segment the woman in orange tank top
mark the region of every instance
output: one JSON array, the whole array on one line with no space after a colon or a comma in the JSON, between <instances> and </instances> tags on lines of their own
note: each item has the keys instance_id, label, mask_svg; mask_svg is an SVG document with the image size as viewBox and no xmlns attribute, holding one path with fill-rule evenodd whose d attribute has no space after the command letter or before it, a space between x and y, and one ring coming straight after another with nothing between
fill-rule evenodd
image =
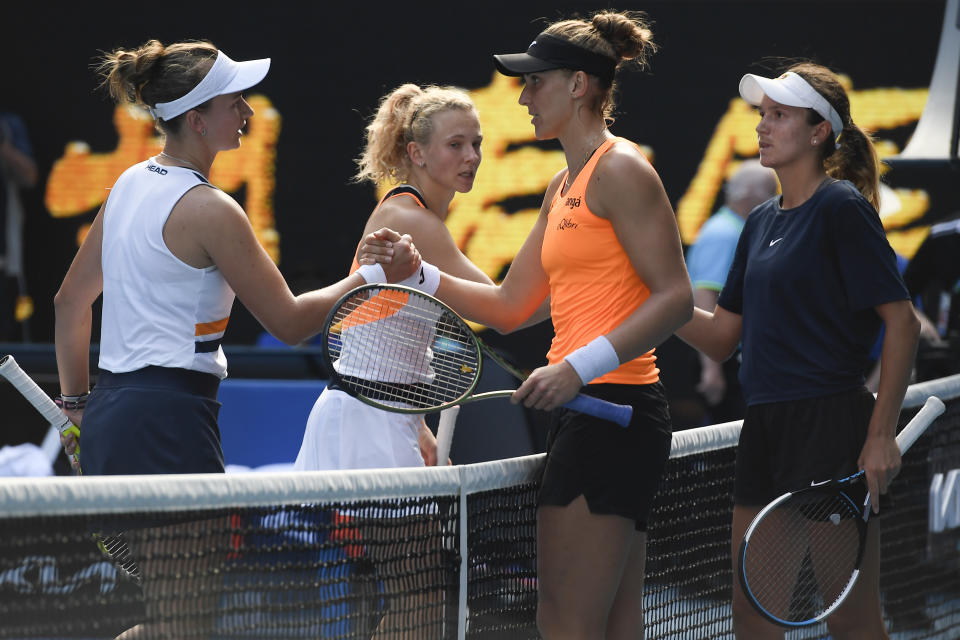
<instances>
[{"instance_id":1,"label":"woman in orange tank top","mask_svg":"<svg viewBox=\"0 0 960 640\"><path fill-rule=\"evenodd\" d=\"M671 433L669 413L652 350L692 316L692 297L674 214L658 175L634 143L614 137L608 130L616 69L631 60L642 66L654 48L651 32L641 14L602 11L587 19L561 20L540 33L525 53L495 56L497 67L504 74L525 78L519 101L531 115L537 139L559 139L569 165L550 181L538 219L500 286L472 283L443 274L436 294L466 317L505 332L520 327L549 295L556 336L548 355L548 365L534 371L512 397L528 407L551 411L581 392L634 407L633 420L627 429L566 409L557 409L552 417L538 511L538 626L543 638L639 638L644 630L642 599L646 541L646 518L670 449Z\"/></svg>"}]
</instances>

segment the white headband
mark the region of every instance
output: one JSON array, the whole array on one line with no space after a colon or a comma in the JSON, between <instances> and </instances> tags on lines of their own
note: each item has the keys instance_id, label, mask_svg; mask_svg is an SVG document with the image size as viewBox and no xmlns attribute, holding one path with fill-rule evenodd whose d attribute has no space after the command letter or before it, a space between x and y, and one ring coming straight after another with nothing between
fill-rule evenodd
<instances>
[{"instance_id":1,"label":"white headband","mask_svg":"<svg viewBox=\"0 0 960 640\"><path fill-rule=\"evenodd\" d=\"M216 59L208 72L200 82L184 96L170 102L158 103L148 110L154 118L168 121L200 105L217 96L242 91L260 82L266 75L270 65L270 58L239 62L232 61L223 51L218 51Z\"/></svg>"},{"instance_id":2,"label":"white headband","mask_svg":"<svg viewBox=\"0 0 960 640\"><path fill-rule=\"evenodd\" d=\"M775 79L745 73L740 82L739 89L741 97L750 104L759 107L764 95L781 104L789 106L812 108L826 120L830 122L835 139L839 136L843 129L843 123L839 115L826 99L799 75L793 72L788 72Z\"/></svg>"}]
</instances>

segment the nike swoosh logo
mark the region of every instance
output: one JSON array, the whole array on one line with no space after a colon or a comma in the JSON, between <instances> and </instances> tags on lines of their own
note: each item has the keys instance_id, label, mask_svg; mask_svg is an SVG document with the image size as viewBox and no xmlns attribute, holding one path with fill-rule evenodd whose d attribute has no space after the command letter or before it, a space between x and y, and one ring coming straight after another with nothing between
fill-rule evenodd
<instances>
[{"instance_id":1,"label":"nike swoosh logo","mask_svg":"<svg viewBox=\"0 0 960 640\"><path fill-rule=\"evenodd\" d=\"M425 276L423 267L421 267L420 271L420 275L418 284L422 285L423 284L425 280Z\"/></svg>"},{"instance_id":2,"label":"nike swoosh logo","mask_svg":"<svg viewBox=\"0 0 960 640\"><path fill-rule=\"evenodd\" d=\"M784 239L782 237L775 240L770 241L770 242L769 246L773 246L782 240Z\"/></svg>"}]
</instances>

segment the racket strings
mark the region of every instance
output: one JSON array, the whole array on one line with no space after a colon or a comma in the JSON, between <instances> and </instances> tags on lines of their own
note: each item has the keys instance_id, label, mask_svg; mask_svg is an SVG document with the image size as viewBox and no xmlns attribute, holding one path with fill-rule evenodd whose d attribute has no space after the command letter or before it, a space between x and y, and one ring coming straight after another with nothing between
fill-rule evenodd
<instances>
[{"instance_id":1,"label":"racket strings","mask_svg":"<svg viewBox=\"0 0 960 640\"><path fill-rule=\"evenodd\" d=\"M744 570L749 589L759 606L775 617L785 621L798 623L816 619L832 608L845 592L855 575L861 542L859 514L850 501L841 495L815 494L785 501L765 516L754 530L745 549Z\"/></svg>"},{"instance_id":2,"label":"racket strings","mask_svg":"<svg viewBox=\"0 0 960 640\"><path fill-rule=\"evenodd\" d=\"M138 564L131 554L129 546L123 534L111 535L93 534L93 538L101 552L108 557L130 578L138 585L142 584L142 576L140 568Z\"/></svg>"},{"instance_id":3,"label":"racket strings","mask_svg":"<svg viewBox=\"0 0 960 640\"><path fill-rule=\"evenodd\" d=\"M479 351L468 327L458 318L436 302L401 291L372 289L362 291L342 304L333 317L327 343L329 355L344 384L353 392L378 402L411 409L435 407L453 402L463 397L472 389L479 374Z\"/></svg>"}]
</instances>

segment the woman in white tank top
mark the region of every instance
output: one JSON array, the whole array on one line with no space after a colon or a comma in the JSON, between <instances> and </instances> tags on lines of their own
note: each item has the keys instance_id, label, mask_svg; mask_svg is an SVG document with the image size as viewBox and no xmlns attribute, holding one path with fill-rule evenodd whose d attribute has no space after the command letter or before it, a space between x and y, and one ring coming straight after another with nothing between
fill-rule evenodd
<instances>
[{"instance_id":1,"label":"woman in white tank top","mask_svg":"<svg viewBox=\"0 0 960 640\"><path fill-rule=\"evenodd\" d=\"M270 59L235 62L209 43L192 41L165 46L154 39L133 50L116 50L103 58L100 70L114 100L147 107L165 138L163 152L124 171L99 211L56 296L56 349L61 388L60 404L81 430L81 465L87 474L223 472L223 459L217 422L219 381L227 374L221 342L235 294L270 333L293 345L320 331L328 310L340 296L369 279L401 281L419 268L419 255L409 239L387 229L368 235L367 243L379 245L381 266L366 264L357 273L327 288L294 296L276 266L259 243L244 211L232 198L207 182L216 153L240 147L244 127L253 113L241 92L265 78ZM88 399L92 304L103 293L100 371L97 387ZM178 631L150 622L160 606L149 597L156 585L149 566L142 566L150 629L179 638ZM78 443L70 436L63 438L68 456L75 452ZM199 603L183 601L175 606L192 608Z\"/></svg>"}]
</instances>

